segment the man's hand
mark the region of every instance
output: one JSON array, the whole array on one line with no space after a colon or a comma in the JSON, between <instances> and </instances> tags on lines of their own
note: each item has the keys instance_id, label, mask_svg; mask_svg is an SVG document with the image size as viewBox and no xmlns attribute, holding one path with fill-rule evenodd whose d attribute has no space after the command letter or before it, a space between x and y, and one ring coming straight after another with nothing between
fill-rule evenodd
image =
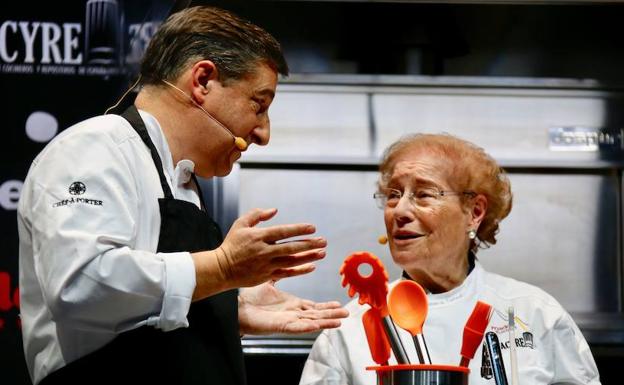
<instances>
[{"instance_id":1,"label":"man's hand","mask_svg":"<svg viewBox=\"0 0 624 385\"><path fill-rule=\"evenodd\" d=\"M277 209L253 209L236 220L221 245L216 250L192 253L196 271L196 288L193 299L198 300L229 289L255 286L263 282L305 274L314 270L313 262L325 257L326 240L322 237L309 237L286 240L289 238L307 236L314 233L317 229L311 224L302 223L278 225L261 228L256 226L261 222L269 220L275 216Z\"/></svg>"},{"instance_id":2,"label":"man's hand","mask_svg":"<svg viewBox=\"0 0 624 385\"><path fill-rule=\"evenodd\" d=\"M257 335L279 333L292 334L307 333L340 326L340 319L348 316L348 311L335 301L319 303L303 299L279 290L274 285L274 280L254 287L241 289L239 293L239 322L241 334L253 334Z\"/></svg>"},{"instance_id":3,"label":"man's hand","mask_svg":"<svg viewBox=\"0 0 624 385\"><path fill-rule=\"evenodd\" d=\"M325 257L326 240L321 237L316 237L279 242L289 238L313 234L316 230L313 225L304 223L279 225L262 228L254 227L261 222L269 220L277 213L277 209L254 209L245 214L235 221L221 246L216 250L220 267L225 279L231 282L232 287L248 287L257 285L263 282L309 273L315 268L311 263Z\"/></svg>"}]
</instances>

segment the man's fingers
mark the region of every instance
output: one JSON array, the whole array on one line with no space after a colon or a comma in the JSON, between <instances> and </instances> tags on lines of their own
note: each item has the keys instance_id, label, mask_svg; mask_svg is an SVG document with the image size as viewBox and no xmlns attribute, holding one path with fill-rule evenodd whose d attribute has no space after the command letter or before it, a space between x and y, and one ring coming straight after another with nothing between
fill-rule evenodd
<instances>
[{"instance_id":1,"label":"man's fingers","mask_svg":"<svg viewBox=\"0 0 624 385\"><path fill-rule=\"evenodd\" d=\"M330 319L323 319L319 320L301 320L293 324L287 325L283 332L284 333L294 334L307 333L319 331L325 329L338 328L341 324L340 320Z\"/></svg>"},{"instance_id":2,"label":"man's fingers","mask_svg":"<svg viewBox=\"0 0 624 385\"><path fill-rule=\"evenodd\" d=\"M255 226L262 221L266 221L270 219L275 216L277 212L277 208L263 209L257 208L249 211L243 215L237 220L244 226L251 227Z\"/></svg>"},{"instance_id":3,"label":"man's fingers","mask_svg":"<svg viewBox=\"0 0 624 385\"><path fill-rule=\"evenodd\" d=\"M280 240L297 236L313 234L316 230L314 225L306 223L298 223L296 224L274 225L261 229L265 235L263 237L267 243L275 242ZM277 213L277 208L263 209L259 208L255 208L242 215L237 222L246 227L255 227L259 222L267 221L274 217Z\"/></svg>"},{"instance_id":4,"label":"man's fingers","mask_svg":"<svg viewBox=\"0 0 624 385\"><path fill-rule=\"evenodd\" d=\"M344 318L348 317L349 313L346 309L342 308L342 305L337 301L333 301L318 303L308 300L301 300L301 309L306 310L340 310L336 313L329 313L339 317Z\"/></svg>"},{"instance_id":5,"label":"man's fingers","mask_svg":"<svg viewBox=\"0 0 624 385\"><path fill-rule=\"evenodd\" d=\"M347 317L349 314L347 310L343 308L331 308L333 309L315 310L300 310L300 317L312 320L318 320L339 319Z\"/></svg>"},{"instance_id":6,"label":"man's fingers","mask_svg":"<svg viewBox=\"0 0 624 385\"><path fill-rule=\"evenodd\" d=\"M321 258L325 256L325 248L327 245L327 241L323 238L312 238L309 239L280 243L275 245L270 245L270 251L268 255L274 256L274 260L281 259L285 261L291 260L305 260L306 257L322 254ZM288 267L289 265L285 263L284 267ZM301 263L296 263L291 266Z\"/></svg>"},{"instance_id":7,"label":"man's fingers","mask_svg":"<svg viewBox=\"0 0 624 385\"><path fill-rule=\"evenodd\" d=\"M322 320L318 320L314 321L314 323L317 328L317 330L327 329L336 328L340 327L341 323L341 321L340 320L332 319L324 319Z\"/></svg>"},{"instance_id":8,"label":"man's fingers","mask_svg":"<svg viewBox=\"0 0 624 385\"><path fill-rule=\"evenodd\" d=\"M294 237L313 234L316 230L315 226L311 224L303 223L296 224L279 225L267 227L262 229L263 233L263 239L268 243L273 243L282 240Z\"/></svg>"},{"instance_id":9,"label":"man's fingers","mask_svg":"<svg viewBox=\"0 0 624 385\"><path fill-rule=\"evenodd\" d=\"M300 266L288 268L282 268L275 270L271 276L271 279L275 280L307 274L315 270L315 266L311 263L307 263Z\"/></svg>"},{"instance_id":10,"label":"man's fingers","mask_svg":"<svg viewBox=\"0 0 624 385\"><path fill-rule=\"evenodd\" d=\"M314 304L314 308L318 310L333 309L341 308L342 305L337 301L328 301L330 302L316 303ZM346 314L347 317L348 313L349 312L345 310Z\"/></svg>"},{"instance_id":11,"label":"man's fingers","mask_svg":"<svg viewBox=\"0 0 624 385\"><path fill-rule=\"evenodd\" d=\"M325 249L315 249L294 254L286 255L280 255L272 258L271 262L274 267L281 268L292 268L313 262L323 259L326 255Z\"/></svg>"}]
</instances>

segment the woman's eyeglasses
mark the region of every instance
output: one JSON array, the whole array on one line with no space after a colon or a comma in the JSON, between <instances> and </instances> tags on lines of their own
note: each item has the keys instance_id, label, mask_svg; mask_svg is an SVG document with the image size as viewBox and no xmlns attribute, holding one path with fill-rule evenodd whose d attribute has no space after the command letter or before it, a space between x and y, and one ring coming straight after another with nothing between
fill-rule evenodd
<instances>
[{"instance_id":1,"label":"woman's eyeglasses","mask_svg":"<svg viewBox=\"0 0 624 385\"><path fill-rule=\"evenodd\" d=\"M445 191L430 187L425 188L419 188L409 193L408 198L410 202L414 205L422 207L431 206L440 202L443 197L454 195L465 195L472 198L477 195L475 192L469 191L458 192L454 191ZM399 190L391 188L388 188L376 193L373 196L379 208L383 209L386 207L396 207L403 196L403 192Z\"/></svg>"}]
</instances>

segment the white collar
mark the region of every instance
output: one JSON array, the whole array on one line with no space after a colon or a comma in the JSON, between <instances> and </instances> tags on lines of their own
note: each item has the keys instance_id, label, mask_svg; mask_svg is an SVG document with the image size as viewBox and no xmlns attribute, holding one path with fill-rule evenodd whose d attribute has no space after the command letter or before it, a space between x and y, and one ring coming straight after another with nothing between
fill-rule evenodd
<instances>
[{"instance_id":1,"label":"white collar","mask_svg":"<svg viewBox=\"0 0 624 385\"><path fill-rule=\"evenodd\" d=\"M185 185L190 181L194 168L194 162L188 159L183 159L178 162L174 169L172 156L165 136L160 125L154 116L147 112L142 110L137 110L145 124L148 134L154 145L161 159L163 169L170 186L181 187Z\"/></svg>"},{"instance_id":2,"label":"white collar","mask_svg":"<svg viewBox=\"0 0 624 385\"><path fill-rule=\"evenodd\" d=\"M479 262L475 260L475 266L463 282L458 286L446 292L434 294L432 293L427 293L429 306L445 306L474 294L478 288L479 283L483 274L483 269Z\"/></svg>"}]
</instances>

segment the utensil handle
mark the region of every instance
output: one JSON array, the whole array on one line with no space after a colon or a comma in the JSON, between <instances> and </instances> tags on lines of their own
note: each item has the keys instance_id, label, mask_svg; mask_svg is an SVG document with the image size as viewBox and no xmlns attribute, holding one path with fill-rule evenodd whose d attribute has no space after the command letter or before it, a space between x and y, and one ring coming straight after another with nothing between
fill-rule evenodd
<instances>
[{"instance_id":1,"label":"utensil handle","mask_svg":"<svg viewBox=\"0 0 624 385\"><path fill-rule=\"evenodd\" d=\"M485 336L486 343L490 359L492 366L493 375L495 380L496 385L508 385L504 364L503 364L499 341L496 333L492 332L488 332Z\"/></svg>"},{"instance_id":2,"label":"utensil handle","mask_svg":"<svg viewBox=\"0 0 624 385\"><path fill-rule=\"evenodd\" d=\"M415 347L418 358L420 364L425 364L425 361L418 336L418 334L417 334L413 336L413 338Z\"/></svg>"},{"instance_id":3,"label":"utensil handle","mask_svg":"<svg viewBox=\"0 0 624 385\"><path fill-rule=\"evenodd\" d=\"M511 381L512 385L518 385L518 376L517 359L515 341L515 334L513 330L510 333L510 351L511 373Z\"/></svg>"},{"instance_id":4,"label":"utensil handle","mask_svg":"<svg viewBox=\"0 0 624 385\"><path fill-rule=\"evenodd\" d=\"M398 364L410 364L410 362L404 347L399 336L395 326L390 316L389 315L382 318L384 330L385 330L389 340L391 347L396 359Z\"/></svg>"},{"instance_id":5,"label":"utensil handle","mask_svg":"<svg viewBox=\"0 0 624 385\"><path fill-rule=\"evenodd\" d=\"M509 340L510 363L511 369L511 380L510 378L511 385L518 385L518 374L517 359L516 350L515 327L515 310L513 306L509 306L508 311Z\"/></svg>"},{"instance_id":6,"label":"utensil handle","mask_svg":"<svg viewBox=\"0 0 624 385\"><path fill-rule=\"evenodd\" d=\"M512 385L518 385L518 377L517 360L516 355L514 350L512 353L511 372L511 379Z\"/></svg>"},{"instance_id":7,"label":"utensil handle","mask_svg":"<svg viewBox=\"0 0 624 385\"><path fill-rule=\"evenodd\" d=\"M414 334L413 337L414 343L419 361L420 364L430 364L432 363L426 342L423 334Z\"/></svg>"},{"instance_id":8,"label":"utensil handle","mask_svg":"<svg viewBox=\"0 0 624 385\"><path fill-rule=\"evenodd\" d=\"M428 349L425 339L424 334L418 334L419 337L422 342L422 346L424 346L424 348L426 364L432 364L432 363Z\"/></svg>"}]
</instances>

